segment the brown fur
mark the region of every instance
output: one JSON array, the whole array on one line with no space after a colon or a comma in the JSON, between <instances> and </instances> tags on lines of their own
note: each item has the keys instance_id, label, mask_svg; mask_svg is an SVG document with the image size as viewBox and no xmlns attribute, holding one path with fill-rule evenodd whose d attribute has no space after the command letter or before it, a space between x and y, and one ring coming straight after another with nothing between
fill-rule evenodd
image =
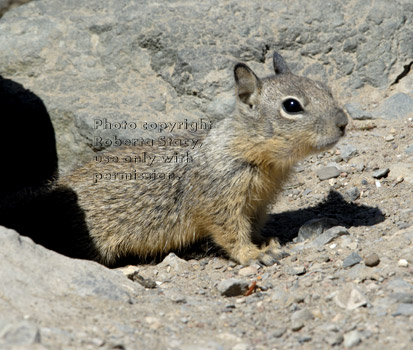
<instances>
[{"instance_id":1,"label":"brown fur","mask_svg":"<svg viewBox=\"0 0 413 350\"><path fill-rule=\"evenodd\" d=\"M157 180L101 181L93 184L92 175L97 172L126 172L136 169L123 163L89 163L60 180L58 186L69 186L77 193L79 205L84 211L89 234L93 242L92 257L103 264L111 265L126 256L148 257L160 255L183 248L204 237L211 237L215 243L224 249L232 259L243 264L258 261L264 264L273 264L279 256L280 250L275 241L262 248L253 243L262 239L259 231L265 221L267 208L276 198L296 162L309 154L329 148L343 136L347 118L336 105L328 89L319 83L291 74L281 56L275 53L273 62L276 75L260 80L246 65L236 64L234 71L236 84L237 112L216 125L203 141L203 146L193 151L193 163L157 163L156 171L177 174L180 178ZM304 111L294 114L285 110L281 104L287 98L294 98L301 103ZM137 149L132 147L112 150L113 154L120 156L136 153ZM153 167L144 163L139 165L139 171L145 170L152 171Z\"/></svg>"}]
</instances>

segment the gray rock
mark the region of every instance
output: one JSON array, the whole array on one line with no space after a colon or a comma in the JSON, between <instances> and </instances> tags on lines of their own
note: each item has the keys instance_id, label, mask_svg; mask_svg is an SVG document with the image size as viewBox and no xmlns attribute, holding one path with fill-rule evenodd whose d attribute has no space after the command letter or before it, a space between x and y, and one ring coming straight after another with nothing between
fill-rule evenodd
<instances>
[{"instance_id":1,"label":"gray rock","mask_svg":"<svg viewBox=\"0 0 413 350\"><path fill-rule=\"evenodd\" d=\"M169 253L164 259L161 263L157 264L161 267L171 267L174 271L176 273L180 273L184 272L188 270L188 265L189 265L187 261L178 257L175 253Z\"/></svg>"},{"instance_id":2,"label":"gray rock","mask_svg":"<svg viewBox=\"0 0 413 350\"><path fill-rule=\"evenodd\" d=\"M295 320L297 321L293 321L291 325L291 330L295 332L299 331L300 330L304 327L304 322L301 320Z\"/></svg>"},{"instance_id":3,"label":"gray rock","mask_svg":"<svg viewBox=\"0 0 413 350\"><path fill-rule=\"evenodd\" d=\"M20 323L7 325L0 333L0 342L2 341L8 344L29 345L39 343L41 342L40 335L39 327L34 323L30 321L21 321Z\"/></svg>"},{"instance_id":4,"label":"gray rock","mask_svg":"<svg viewBox=\"0 0 413 350\"><path fill-rule=\"evenodd\" d=\"M286 328L284 327L279 327L281 328L276 328L276 329L272 331L271 335L273 335L271 336L275 338L279 338L281 337L285 334L286 330Z\"/></svg>"},{"instance_id":5,"label":"gray rock","mask_svg":"<svg viewBox=\"0 0 413 350\"><path fill-rule=\"evenodd\" d=\"M413 109L413 98L406 94L402 93L397 93L384 100L382 104L373 111L373 115L378 118L390 119L403 119L408 117L412 113Z\"/></svg>"},{"instance_id":6,"label":"gray rock","mask_svg":"<svg viewBox=\"0 0 413 350\"><path fill-rule=\"evenodd\" d=\"M379 256L375 253L373 253L364 258L364 264L369 267L373 267L378 265L380 263L380 259Z\"/></svg>"},{"instance_id":7,"label":"gray rock","mask_svg":"<svg viewBox=\"0 0 413 350\"><path fill-rule=\"evenodd\" d=\"M354 310L362 306L366 306L369 302L366 296L355 286L351 283L346 283L338 293L333 297L338 306L348 310Z\"/></svg>"},{"instance_id":8,"label":"gray rock","mask_svg":"<svg viewBox=\"0 0 413 350\"><path fill-rule=\"evenodd\" d=\"M344 347L349 348L356 346L361 343L362 339L360 333L356 330L355 330L344 334Z\"/></svg>"},{"instance_id":9,"label":"gray rock","mask_svg":"<svg viewBox=\"0 0 413 350\"><path fill-rule=\"evenodd\" d=\"M336 238L340 236L347 235L349 234L348 230L345 227L341 226L336 226L329 229L314 239L311 243L312 246L315 246L320 247L327 244L331 242Z\"/></svg>"},{"instance_id":10,"label":"gray rock","mask_svg":"<svg viewBox=\"0 0 413 350\"><path fill-rule=\"evenodd\" d=\"M360 192L358 188L356 187L352 187L349 189L345 191L344 197L351 202L357 200L359 198L360 194Z\"/></svg>"},{"instance_id":11,"label":"gray rock","mask_svg":"<svg viewBox=\"0 0 413 350\"><path fill-rule=\"evenodd\" d=\"M356 252L352 252L351 254L344 259L343 264L343 268L351 267L361 262L362 261L362 257L357 253Z\"/></svg>"},{"instance_id":12,"label":"gray rock","mask_svg":"<svg viewBox=\"0 0 413 350\"><path fill-rule=\"evenodd\" d=\"M354 103L348 103L344 105L344 107L352 119L357 120L364 120L373 119L373 115L369 112L364 111L361 106L360 104Z\"/></svg>"},{"instance_id":13,"label":"gray rock","mask_svg":"<svg viewBox=\"0 0 413 350\"><path fill-rule=\"evenodd\" d=\"M237 296L242 295L248 290L248 283L239 279L234 278L230 278L222 281L218 284L217 288L221 295L229 297Z\"/></svg>"},{"instance_id":14,"label":"gray rock","mask_svg":"<svg viewBox=\"0 0 413 350\"><path fill-rule=\"evenodd\" d=\"M314 318L314 317L313 313L306 308L304 308L304 309L296 311L291 315L291 320L292 322L301 321L305 322L306 321L313 320Z\"/></svg>"},{"instance_id":15,"label":"gray rock","mask_svg":"<svg viewBox=\"0 0 413 350\"><path fill-rule=\"evenodd\" d=\"M13 310L19 310L23 314L49 315L60 310L71 310L74 297L85 299L92 298L124 304L130 303L136 293L144 287L129 280L120 272L110 270L103 266L94 262L81 260L71 259L48 250L34 243L31 239L21 236L15 231L0 227L0 254L2 258L2 267L0 271L0 280L9 281L0 285L0 311L4 306ZM54 309L50 307L51 303L55 304Z\"/></svg>"},{"instance_id":16,"label":"gray rock","mask_svg":"<svg viewBox=\"0 0 413 350\"><path fill-rule=\"evenodd\" d=\"M413 304L409 303L410 304L404 303L400 303L402 304L399 304L396 310L392 315L395 316L413 316Z\"/></svg>"},{"instance_id":17,"label":"gray rock","mask_svg":"<svg viewBox=\"0 0 413 350\"><path fill-rule=\"evenodd\" d=\"M326 166L328 167L323 167L317 170L316 173L318 177L321 181L326 180L333 178L335 178L339 176L341 172L340 171L337 167L333 166Z\"/></svg>"},{"instance_id":18,"label":"gray rock","mask_svg":"<svg viewBox=\"0 0 413 350\"><path fill-rule=\"evenodd\" d=\"M318 236L328 229L337 225L338 221L335 219L325 217L323 218L319 218L310 220L306 222L300 227L296 241L298 242L302 242L313 237Z\"/></svg>"},{"instance_id":19,"label":"gray rock","mask_svg":"<svg viewBox=\"0 0 413 350\"><path fill-rule=\"evenodd\" d=\"M390 170L389 168L382 168L384 169L379 169L373 172L372 175L373 178L380 179L387 176L389 174Z\"/></svg>"},{"instance_id":20,"label":"gray rock","mask_svg":"<svg viewBox=\"0 0 413 350\"><path fill-rule=\"evenodd\" d=\"M303 343L310 342L312 339L312 337L308 335L303 335L305 336L301 336L298 338L298 342L301 344Z\"/></svg>"},{"instance_id":21,"label":"gray rock","mask_svg":"<svg viewBox=\"0 0 413 350\"><path fill-rule=\"evenodd\" d=\"M295 275L299 276L300 275L304 275L306 272L306 268L304 266L300 266L298 267L289 267L287 271L289 275Z\"/></svg>"},{"instance_id":22,"label":"gray rock","mask_svg":"<svg viewBox=\"0 0 413 350\"><path fill-rule=\"evenodd\" d=\"M172 290L165 290L164 292L165 296L175 303L178 304L185 304L187 303L187 299L182 293Z\"/></svg>"},{"instance_id":23,"label":"gray rock","mask_svg":"<svg viewBox=\"0 0 413 350\"><path fill-rule=\"evenodd\" d=\"M342 144L344 145L339 145L338 148L340 152L340 154L343 159L343 160L347 161L353 157L358 154L358 152L357 148L352 145L346 145Z\"/></svg>"},{"instance_id":24,"label":"gray rock","mask_svg":"<svg viewBox=\"0 0 413 350\"><path fill-rule=\"evenodd\" d=\"M256 266L247 266L245 267L240 269L238 272L239 275L244 277L249 276L251 276L257 274L258 270L258 267Z\"/></svg>"}]
</instances>

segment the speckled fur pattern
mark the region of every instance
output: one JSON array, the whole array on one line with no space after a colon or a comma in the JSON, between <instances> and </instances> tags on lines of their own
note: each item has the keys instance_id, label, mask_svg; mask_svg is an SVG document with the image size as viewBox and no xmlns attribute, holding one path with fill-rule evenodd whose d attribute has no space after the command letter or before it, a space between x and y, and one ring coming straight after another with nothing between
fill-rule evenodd
<instances>
[{"instance_id":1,"label":"speckled fur pattern","mask_svg":"<svg viewBox=\"0 0 413 350\"><path fill-rule=\"evenodd\" d=\"M108 181L92 182L92 174L102 172L124 172L136 169L123 163L104 163L90 162L60 180L58 186L69 186L77 193L79 206L84 210L88 231L95 248L91 252L91 258L107 265L112 265L126 256L145 258L162 255L172 251L177 251L202 238L209 237L234 260L242 264L248 264L255 261L268 265L273 264L280 256L281 250L275 239L260 247L253 243L264 240L259 231L265 222L267 207L275 201L296 162L310 154L324 150L332 146L343 136L347 118L335 102L330 92L323 84L292 74L281 56L275 53L273 60L275 75L260 80L245 64L237 64L234 69L237 104L237 112L216 124L203 141L203 145L192 153L194 161L186 163L156 163L156 171L176 174L174 178L152 180ZM298 100L303 108L303 112L289 114L282 105L286 98ZM117 156L128 155L138 152L137 147L113 149L112 154ZM152 171L153 167L143 163L139 165L139 171Z\"/></svg>"}]
</instances>

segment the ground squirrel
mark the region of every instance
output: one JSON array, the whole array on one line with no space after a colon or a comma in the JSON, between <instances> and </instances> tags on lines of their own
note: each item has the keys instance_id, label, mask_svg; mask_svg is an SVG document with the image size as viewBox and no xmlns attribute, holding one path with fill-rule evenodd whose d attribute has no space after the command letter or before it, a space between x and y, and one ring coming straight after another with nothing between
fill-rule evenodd
<instances>
[{"instance_id":1,"label":"ground squirrel","mask_svg":"<svg viewBox=\"0 0 413 350\"><path fill-rule=\"evenodd\" d=\"M236 112L215 125L203 141L202 146L193 151L194 162L181 163L158 163L155 168L160 172L174 174L172 178L130 181L100 181L94 184L91 178L94 173L105 171L113 172L125 170L125 164L90 162L59 181L58 186L68 186L76 192L79 206L83 209L91 243L92 258L111 267L124 257L136 256L142 258L161 255L181 249L202 238L209 237L235 261L244 264L257 261L266 265L274 264L281 250L274 239L262 247L258 244L264 240L259 231L265 222L267 208L276 198L296 162L310 154L328 149L344 135L347 119L324 84L292 74L281 56L274 52L273 61L275 75L261 79L245 64L239 63L234 66L237 106ZM136 148L114 148L111 154L120 156L137 152ZM140 169L152 170L148 164L139 164Z\"/></svg>"}]
</instances>

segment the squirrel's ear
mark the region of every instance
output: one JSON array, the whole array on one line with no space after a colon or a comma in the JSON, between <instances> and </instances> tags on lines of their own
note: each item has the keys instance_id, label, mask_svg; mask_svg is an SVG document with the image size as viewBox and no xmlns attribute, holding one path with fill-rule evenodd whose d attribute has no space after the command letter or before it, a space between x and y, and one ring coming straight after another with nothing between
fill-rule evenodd
<instances>
[{"instance_id":1,"label":"squirrel's ear","mask_svg":"<svg viewBox=\"0 0 413 350\"><path fill-rule=\"evenodd\" d=\"M242 63L235 64L234 72L237 94L241 101L251 106L254 105L254 97L258 94L258 90L260 85L260 80L250 68L246 65Z\"/></svg>"},{"instance_id":2,"label":"squirrel's ear","mask_svg":"<svg viewBox=\"0 0 413 350\"><path fill-rule=\"evenodd\" d=\"M276 52L274 52L273 57L273 63L275 74L285 74L290 73L290 71L285 61L281 55Z\"/></svg>"}]
</instances>

